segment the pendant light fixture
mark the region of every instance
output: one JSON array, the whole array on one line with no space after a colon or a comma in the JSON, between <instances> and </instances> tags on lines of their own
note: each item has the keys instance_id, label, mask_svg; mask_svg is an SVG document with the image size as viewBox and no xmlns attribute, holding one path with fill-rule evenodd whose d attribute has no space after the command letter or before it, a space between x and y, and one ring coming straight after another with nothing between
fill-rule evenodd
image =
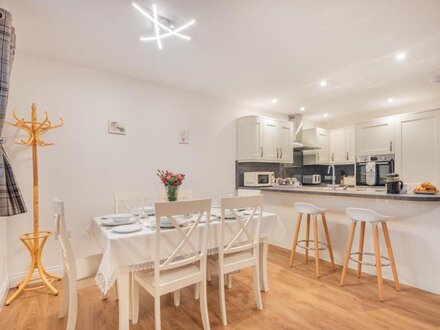
<instances>
[{"instance_id":1,"label":"pendant light fixture","mask_svg":"<svg viewBox=\"0 0 440 330\"><path fill-rule=\"evenodd\" d=\"M159 49L162 49L162 39L169 37L174 36L187 40L191 40L191 37L180 33L195 23L194 19L174 29L172 23L168 26L162 23L161 21L171 22L170 20L164 17L159 16L157 11L157 7L154 3L152 6L152 12L151 14L146 10L138 5L137 3L133 2L132 4L134 8L135 8L154 25L155 35L150 37L141 37L140 40L143 41L156 41Z\"/></svg>"}]
</instances>

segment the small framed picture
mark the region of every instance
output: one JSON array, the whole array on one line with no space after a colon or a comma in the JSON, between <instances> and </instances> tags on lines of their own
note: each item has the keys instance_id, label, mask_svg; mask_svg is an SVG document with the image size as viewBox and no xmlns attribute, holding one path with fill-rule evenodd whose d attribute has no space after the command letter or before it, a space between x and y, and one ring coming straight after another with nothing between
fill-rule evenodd
<instances>
[{"instance_id":1,"label":"small framed picture","mask_svg":"<svg viewBox=\"0 0 440 330\"><path fill-rule=\"evenodd\" d=\"M180 130L179 133L179 143L182 144L189 144L189 131L187 130Z\"/></svg>"},{"instance_id":2,"label":"small framed picture","mask_svg":"<svg viewBox=\"0 0 440 330\"><path fill-rule=\"evenodd\" d=\"M126 135L126 124L124 123L119 122L115 121L108 121L108 132L109 134Z\"/></svg>"}]
</instances>

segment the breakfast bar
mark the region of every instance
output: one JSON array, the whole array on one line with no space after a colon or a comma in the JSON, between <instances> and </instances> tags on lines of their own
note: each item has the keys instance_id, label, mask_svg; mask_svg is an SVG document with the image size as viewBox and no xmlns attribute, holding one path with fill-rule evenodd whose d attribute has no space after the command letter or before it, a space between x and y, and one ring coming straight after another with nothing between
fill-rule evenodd
<instances>
[{"instance_id":1,"label":"breakfast bar","mask_svg":"<svg viewBox=\"0 0 440 330\"><path fill-rule=\"evenodd\" d=\"M401 283L439 294L440 290L440 283L437 278L440 273L440 265L439 261L440 249L439 239L440 235L440 195L419 195L412 192L405 194L388 194L382 189L361 188L333 189L326 187L305 187L292 189L267 187L260 189L264 196L264 203L265 211L278 214L284 234L274 237L270 243L290 250L292 246L294 228L297 214L293 206L295 202L311 203L327 210L327 220L332 242L335 261L338 265L342 265L349 232L350 220L345 213L346 207L354 207L370 209L382 214L392 216L388 223L397 267ZM364 251L374 252L371 228L367 226L365 234L365 246ZM383 278L393 279L390 267L383 267ZM364 267L363 272L375 274L377 270L373 267ZM358 247L357 234L353 243L353 247ZM327 253L323 253L320 258L329 260ZM324 240L324 234L321 230L319 240ZM357 264L350 262L349 266L352 268ZM380 246L386 246L382 240ZM286 258L286 265L290 262ZM303 236L305 232L299 232Z\"/></svg>"}]
</instances>

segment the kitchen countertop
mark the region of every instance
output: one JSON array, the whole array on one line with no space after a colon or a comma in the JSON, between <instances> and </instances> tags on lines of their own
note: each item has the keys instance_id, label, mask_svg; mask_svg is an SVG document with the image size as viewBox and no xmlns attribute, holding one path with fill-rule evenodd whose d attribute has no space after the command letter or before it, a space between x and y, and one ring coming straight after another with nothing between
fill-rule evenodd
<instances>
[{"instance_id":1,"label":"kitchen countertop","mask_svg":"<svg viewBox=\"0 0 440 330\"><path fill-rule=\"evenodd\" d=\"M238 187L238 189L256 189L264 191L275 192L305 194L335 196L348 197L369 198L393 200L424 202L440 202L440 193L433 195L428 195L416 194L412 192L409 192L405 194L387 194L385 189L366 187L352 187L345 190L338 188L335 190L325 186L304 186L299 188L259 187Z\"/></svg>"}]
</instances>

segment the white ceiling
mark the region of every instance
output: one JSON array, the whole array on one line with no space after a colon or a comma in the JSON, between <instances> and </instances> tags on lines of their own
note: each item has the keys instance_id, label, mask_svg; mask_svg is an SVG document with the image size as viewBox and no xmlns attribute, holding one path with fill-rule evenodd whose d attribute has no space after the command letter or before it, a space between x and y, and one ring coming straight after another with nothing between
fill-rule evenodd
<instances>
[{"instance_id":1,"label":"white ceiling","mask_svg":"<svg viewBox=\"0 0 440 330\"><path fill-rule=\"evenodd\" d=\"M198 21L185 32L193 38L190 42L171 37L164 40L164 49L160 51L154 42L142 44L138 37L155 34L153 28L132 6L130 0L79 0L71 1L49 0L0 0L0 6L12 12L17 32L18 51L121 74L144 80L218 96L242 104L285 113L297 112L301 106L305 106L308 119L323 120L322 113L329 113L327 121L360 112L386 111L392 108L434 104L440 106L440 84L431 83L432 77L440 74L440 0L434 0L216 0L155 0L161 15L183 22L193 18ZM393 58L399 50L407 53L407 58L400 63ZM145 7L151 6L153 0L136 0ZM318 86L321 79L329 81L326 89ZM280 101L275 106L271 102L272 97ZM386 101L391 97L395 100L391 105Z\"/></svg>"}]
</instances>

